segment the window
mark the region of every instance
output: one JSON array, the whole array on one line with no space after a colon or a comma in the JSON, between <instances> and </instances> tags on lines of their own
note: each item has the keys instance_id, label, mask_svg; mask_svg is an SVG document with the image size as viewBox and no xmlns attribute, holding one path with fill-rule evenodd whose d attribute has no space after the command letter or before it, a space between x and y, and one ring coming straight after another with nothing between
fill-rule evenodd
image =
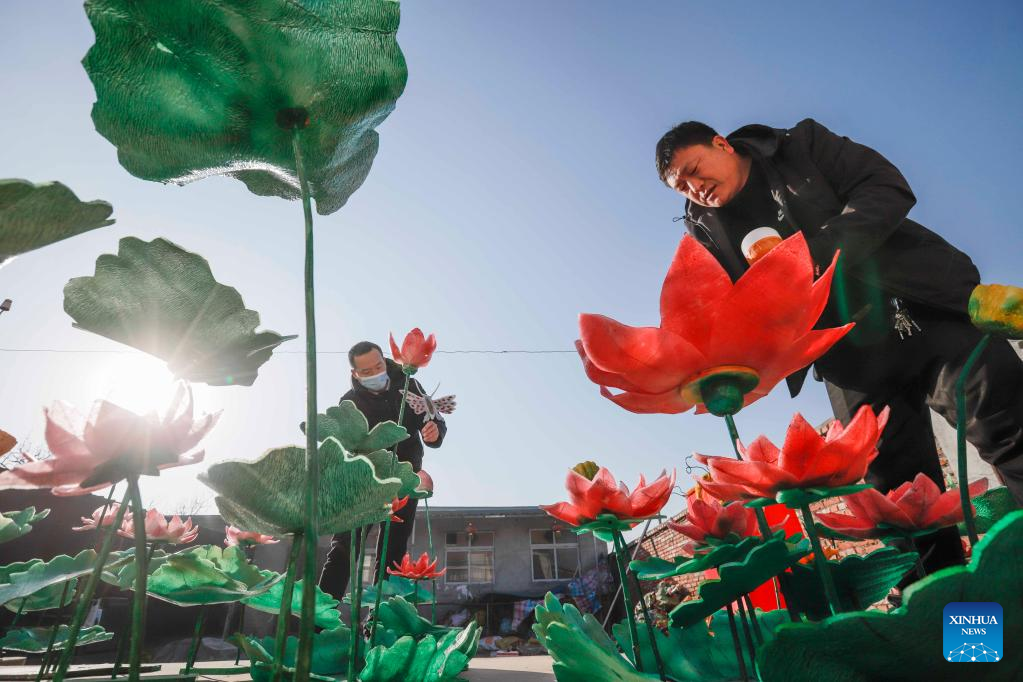
<instances>
[{"instance_id":1,"label":"window","mask_svg":"<svg viewBox=\"0 0 1023 682\"><path fill-rule=\"evenodd\" d=\"M471 535L465 532L450 532L445 534L445 566L447 570L445 577L445 584L494 583L494 533L489 531L477 531Z\"/></svg>"},{"instance_id":2,"label":"window","mask_svg":"<svg viewBox=\"0 0 1023 682\"><path fill-rule=\"evenodd\" d=\"M533 581L570 580L579 574L579 560L578 537L570 531L555 531L551 529L535 529L530 531Z\"/></svg>"}]
</instances>

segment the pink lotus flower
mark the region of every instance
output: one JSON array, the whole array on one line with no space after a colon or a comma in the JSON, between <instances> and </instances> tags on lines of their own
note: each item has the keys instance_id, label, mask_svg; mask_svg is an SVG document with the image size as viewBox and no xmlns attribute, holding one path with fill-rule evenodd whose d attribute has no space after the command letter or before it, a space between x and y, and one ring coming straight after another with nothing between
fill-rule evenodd
<instances>
[{"instance_id":1,"label":"pink lotus flower","mask_svg":"<svg viewBox=\"0 0 1023 682\"><path fill-rule=\"evenodd\" d=\"M116 516L120 508L120 504L116 503L111 503L105 510L104 515L104 507L101 506L94 511L91 517L81 517L83 526L73 527L72 530L77 531L86 531L113 525ZM130 511L126 511L123 518L123 523L132 523L132 515Z\"/></svg>"},{"instance_id":2,"label":"pink lotus flower","mask_svg":"<svg viewBox=\"0 0 1023 682\"><path fill-rule=\"evenodd\" d=\"M55 495L80 495L111 486L130 475L158 475L160 470L200 462L205 453L194 448L216 423L220 412L194 419L191 389L185 383L179 383L172 402L162 419L154 413L139 415L106 401L97 401L88 420L84 420L70 405L58 401L46 413L45 439L53 457L43 460L34 460L0 474L0 488L28 489L49 488Z\"/></svg>"},{"instance_id":3,"label":"pink lotus flower","mask_svg":"<svg viewBox=\"0 0 1023 682\"><path fill-rule=\"evenodd\" d=\"M146 512L145 523L146 540L150 542L165 542L175 544L186 544L195 540L199 532L199 527L193 525L191 517L184 521L177 515L173 516L168 523L166 517L155 509L151 509ZM133 522L124 522L118 532L122 537L135 538Z\"/></svg>"},{"instance_id":4,"label":"pink lotus flower","mask_svg":"<svg viewBox=\"0 0 1023 682\"><path fill-rule=\"evenodd\" d=\"M243 531L232 525L225 526L225 546L247 546L267 544L272 544L280 542L272 536L251 531Z\"/></svg>"},{"instance_id":5,"label":"pink lotus flower","mask_svg":"<svg viewBox=\"0 0 1023 682\"><path fill-rule=\"evenodd\" d=\"M644 519L657 515L667 503L675 483L675 471L668 475L664 472L649 485L642 474L635 490L631 492L624 483L618 483L608 469L599 467L591 479L576 470L585 467L581 465L568 471L566 485L571 502L561 502L551 505L539 505L548 514L575 527L594 519L601 514L612 514L621 519Z\"/></svg>"},{"instance_id":6,"label":"pink lotus flower","mask_svg":"<svg viewBox=\"0 0 1023 682\"><path fill-rule=\"evenodd\" d=\"M436 348L436 339L433 333L427 338L419 328L415 328L406 335L399 350L396 344L392 333L389 338L391 351L394 361L404 366L418 369L427 366Z\"/></svg>"},{"instance_id":7,"label":"pink lotus flower","mask_svg":"<svg viewBox=\"0 0 1023 682\"><path fill-rule=\"evenodd\" d=\"M431 476L424 470L420 470L417 474L420 480L420 481L416 488L416 493L433 493L434 489L434 482Z\"/></svg>"},{"instance_id":8,"label":"pink lotus flower","mask_svg":"<svg viewBox=\"0 0 1023 682\"><path fill-rule=\"evenodd\" d=\"M709 502L693 497L689 501L688 511L684 524L673 521L667 522L670 528L694 541L683 546L683 552L690 555L698 551L709 549L708 537L721 543L734 543L746 537L759 536L758 525L755 512L740 503L722 504L713 498ZM777 531L782 526L772 527L772 532Z\"/></svg>"},{"instance_id":9,"label":"pink lotus flower","mask_svg":"<svg viewBox=\"0 0 1023 682\"><path fill-rule=\"evenodd\" d=\"M743 460L696 455L696 459L709 467L712 481L701 481L700 485L705 491L723 501L773 498L781 490L800 488L832 488L856 483L862 479L869 465L878 454L877 444L890 412L887 407L876 417L870 406L862 406L846 428L837 420L833 421L826 435L822 437L798 412L792 419L781 451L763 435L757 438L748 449L738 443Z\"/></svg>"},{"instance_id":10,"label":"pink lotus flower","mask_svg":"<svg viewBox=\"0 0 1023 682\"><path fill-rule=\"evenodd\" d=\"M845 535L866 539L876 538L891 534L891 527L910 534L958 524L964 520L959 489L949 490L943 493L935 482L923 473L918 473L912 482L906 482L885 495L874 489L868 489L842 498L852 515L833 513L821 513L816 516L822 524ZM985 491L988 485L987 479L981 479L968 486L969 497L973 497Z\"/></svg>"}]
</instances>

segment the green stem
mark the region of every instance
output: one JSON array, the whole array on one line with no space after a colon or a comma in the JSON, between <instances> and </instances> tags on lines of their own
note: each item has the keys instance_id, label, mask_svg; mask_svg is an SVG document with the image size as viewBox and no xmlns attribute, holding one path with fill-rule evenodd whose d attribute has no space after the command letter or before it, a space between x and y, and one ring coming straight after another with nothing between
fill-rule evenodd
<instances>
[{"instance_id":1,"label":"green stem","mask_svg":"<svg viewBox=\"0 0 1023 682\"><path fill-rule=\"evenodd\" d=\"M52 662L52 652L56 637L59 627L59 623L55 623L43 659L43 663L37 676L36 680L38 682L49 667ZM57 608L58 611L63 608L71 582L71 579L64 582L61 598ZM23 600L19 613L20 614L26 600Z\"/></svg>"},{"instance_id":2,"label":"green stem","mask_svg":"<svg viewBox=\"0 0 1023 682\"><path fill-rule=\"evenodd\" d=\"M188 675L194 666L196 659L201 639L202 628L204 624L207 613L207 606L200 607L200 613L197 620L185 665L184 674Z\"/></svg>"},{"instance_id":3,"label":"green stem","mask_svg":"<svg viewBox=\"0 0 1023 682\"><path fill-rule=\"evenodd\" d=\"M23 613L25 607L27 603L27 597L21 600L19 608L11 624L12 630L17 623Z\"/></svg>"},{"instance_id":4,"label":"green stem","mask_svg":"<svg viewBox=\"0 0 1023 682\"><path fill-rule=\"evenodd\" d=\"M355 680L360 668L358 664L359 651L362 638L361 618L363 587L363 576L366 548L368 537L368 527L359 528L359 548L355 576L355 584L352 594L355 618L352 624L352 646L349 664L354 671L353 675L349 675L348 679Z\"/></svg>"},{"instance_id":5,"label":"green stem","mask_svg":"<svg viewBox=\"0 0 1023 682\"><path fill-rule=\"evenodd\" d=\"M745 605L741 597L737 601L740 623L741 621L745 641L749 653L751 670L756 674L756 646L753 640L751 630L746 611Z\"/></svg>"},{"instance_id":6,"label":"green stem","mask_svg":"<svg viewBox=\"0 0 1023 682\"><path fill-rule=\"evenodd\" d=\"M762 631L756 613L755 607L752 602L749 594L742 595L749 613L751 622L754 627L754 635L757 641L758 646L762 646L764 642Z\"/></svg>"},{"instance_id":7,"label":"green stem","mask_svg":"<svg viewBox=\"0 0 1023 682\"><path fill-rule=\"evenodd\" d=\"M271 678L272 682L279 682L283 671L283 661L285 653L288 627L292 613L293 594L296 577L298 556L303 545L301 534L292 537L281 602L276 625L273 667ZM307 583L303 588L303 594L309 587Z\"/></svg>"},{"instance_id":8,"label":"green stem","mask_svg":"<svg viewBox=\"0 0 1023 682\"><path fill-rule=\"evenodd\" d=\"M613 534L615 549L616 563L618 568L623 597L634 657L635 667L640 672L644 672L638 638L638 632L634 617L632 600L630 598L624 559L626 548L622 547L620 542L621 532L616 530Z\"/></svg>"},{"instance_id":9,"label":"green stem","mask_svg":"<svg viewBox=\"0 0 1023 682\"><path fill-rule=\"evenodd\" d=\"M664 665L657 642L655 632L653 621L650 615L638 577L633 571L631 575L634 585L640 598L640 603L643 614L649 641L650 641L653 653L660 678L663 682L667 682L667 678ZM620 542L624 547L624 537Z\"/></svg>"},{"instance_id":10,"label":"green stem","mask_svg":"<svg viewBox=\"0 0 1023 682\"><path fill-rule=\"evenodd\" d=\"M911 549L916 555L915 569L919 579L921 580L927 576L927 572L922 561L922 557L917 545L916 538L909 536L908 538Z\"/></svg>"},{"instance_id":11,"label":"green stem","mask_svg":"<svg viewBox=\"0 0 1023 682\"><path fill-rule=\"evenodd\" d=\"M240 601L234 603L240 609L238 631L239 636L244 637L244 627L245 605ZM236 658L234 662L235 667L239 665L242 649L239 645L236 649Z\"/></svg>"},{"instance_id":12,"label":"green stem","mask_svg":"<svg viewBox=\"0 0 1023 682\"><path fill-rule=\"evenodd\" d=\"M424 498L425 516L428 538L428 548L431 557L435 557L434 547L431 524L428 498ZM436 626L436 579L431 579L432 592L431 599L431 624Z\"/></svg>"},{"instance_id":13,"label":"green stem","mask_svg":"<svg viewBox=\"0 0 1023 682\"><path fill-rule=\"evenodd\" d=\"M385 579L385 572L387 565L387 552L390 530L392 521L390 513L384 525L382 546L378 558L378 574L376 584L377 587L374 608L371 620L371 628L369 649L372 649L375 645L375 636L378 619L377 615L380 607L383 588L383 583Z\"/></svg>"},{"instance_id":14,"label":"green stem","mask_svg":"<svg viewBox=\"0 0 1023 682\"><path fill-rule=\"evenodd\" d=\"M981 338L968 357L960 372L955 385L957 428L957 469L960 497L967 533L972 547L978 543L978 535L969 496L968 483L966 433L966 384L973 367L988 344L991 338L990 334L984 334Z\"/></svg>"},{"instance_id":15,"label":"green stem","mask_svg":"<svg viewBox=\"0 0 1023 682\"><path fill-rule=\"evenodd\" d=\"M352 636L350 640L347 673L346 680L354 680L355 668L355 634L358 628L359 616L355 597L357 572L356 565L358 552L357 537L358 530L354 529L349 532L350 538L349 564L350 606L350 623Z\"/></svg>"},{"instance_id":16,"label":"green stem","mask_svg":"<svg viewBox=\"0 0 1023 682\"><path fill-rule=\"evenodd\" d=\"M122 521L130 494L126 493L113 522L107 529L99 554L97 555L95 567L90 575L85 588L76 606L75 613L69 628L68 640L62 653L56 670L54 674L55 679L60 680L65 677L72 659L79 632L87 614L88 608L100 580L104 564L110 552L114 536Z\"/></svg>"},{"instance_id":17,"label":"green stem","mask_svg":"<svg viewBox=\"0 0 1023 682\"><path fill-rule=\"evenodd\" d=\"M811 543L814 555L814 560L822 581L826 597L832 614L839 614L842 610L837 591L820 542L808 504L802 504L800 509L806 531Z\"/></svg>"},{"instance_id":18,"label":"green stem","mask_svg":"<svg viewBox=\"0 0 1023 682\"><path fill-rule=\"evenodd\" d=\"M145 522L146 513L142 506L138 475L130 475L127 479L133 514L133 526L135 546L135 562L136 574L132 610L132 634L129 658L129 682L137 682L140 676L142 647L145 625L144 621L146 593L148 573Z\"/></svg>"},{"instance_id":19,"label":"green stem","mask_svg":"<svg viewBox=\"0 0 1023 682\"><path fill-rule=\"evenodd\" d=\"M296 682L305 682L309 679L313 645L315 602L316 567L317 567L319 469L317 446L317 381L314 276L314 235L310 193L301 151L300 130L297 126L292 131L292 145L301 193L305 224L305 264L304 281L306 336L306 397L307 417L305 464L306 476L305 524L304 534L305 556L303 577L304 583L295 678Z\"/></svg>"},{"instance_id":20,"label":"green stem","mask_svg":"<svg viewBox=\"0 0 1023 682\"><path fill-rule=\"evenodd\" d=\"M749 679L741 644L739 637L738 630L736 626L734 612L731 603L727 603L726 607L736 658L738 662L742 681L747 682Z\"/></svg>"}]
</instances>

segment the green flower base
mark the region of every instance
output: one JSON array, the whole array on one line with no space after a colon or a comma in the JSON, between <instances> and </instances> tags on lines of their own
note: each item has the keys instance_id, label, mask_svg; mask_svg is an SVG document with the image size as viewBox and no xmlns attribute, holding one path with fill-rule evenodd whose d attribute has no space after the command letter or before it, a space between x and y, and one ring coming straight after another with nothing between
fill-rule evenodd
<instances>
[{"instance_id":1,"label":"green flower base","mask_svg":"<svg viewBox=\"0 0 1023 682\"><path fill-rule=\"evenodd\" d=\"M83 550L74 557L59 555L48 561L33 559L27 562L17 562L0 567L0 604L5 604L14 600L29 597L50 586L60 584L91 572L95 564L97 556L95 550Z\"/></svg>"},{"instance_id":2,"label":"green flower base","mask_svg":"<svg viewBox=\"0 0 1023 682\"><path fill-rule=\"evenodd\" d=\"M762 543L760 537L747 537L734 544L722 544L714 547L706 553L698 553L693 557L677 557L672 561L656 558L632 561L628 566L640 580L659 580L715 568L722 564L742 561L753 548ZM779 531L772 536L773 539L784 540L784 531Z\"/></svg>"},{"instance_id":3,"label":"green flower base","mask_svg":"<svg viewBox=\"0 0 1023 682\"><path fill-rule=\"evenodd\" d=\"M730 682L741 677L727 614L722 610L713 615L710 625L703 621L684 629L669 626L666 633L655 628L656 643L666 672L672 680L679 682ZM756 615L764 641L771 641L777 627L783 623L791 622L786 610L763 612L758 610ZM657 663L650 640L645 631L641 630L638 639L643 669L647 671L657 671ZM634 663L631 636L626 623L621 622L613 626L613 634L630 661Z\"/></svg>"},{"instance_id":4,"label":"green flower base","mask_svg":"<svg viewBox=\"0 0 1023 682\"><path fill-rule=\"evenodd\" d=\"M335 629L341 624L340 615L338 610L339 602L316 585L314 613L314 622L317 627L328 630ZM284 582L280 574L275 574L275 580L267 590L255 596L242 599L243 604L259 611L274 614L280 613L283 597ZM297 617L301 617L301 609L304 581L299 579L294 585L292 599L291 614Z\"/></svg>"},{"instance_id":5,"label":"green flower base","mask_svg":"<svg viewBox=\"0 0 1023 682\"><path fill-rule=\"evenodd\" d=\"M863 556L854 554L845 557L840 561L827 561L833 579L844 612L864 609L884 598L892 587L896 586L905 574L914 569L918 555L914 552L903 552L887 546ZM820 620L830 615L822 583L815 566L800 565L794 566L786 585L786 596L789 604L812 619Z\"/></svg>"},{"instance_id":6,"label":"green flower base","mask_svg":"<svg viewBox=\"0 0 1023 682\"><path fill-rule=\"evenodd\" d=\"M904 605L889 612L871 611L842 614L814 623L781 625L776 633L776 638L762 649L757 659L763 682L867 682L875 680L947 680L957 673L969 679L1014 680L1023 668L1023 649L1013 644L1023 641L1023 517L1023 511L1014 511L998 522L976 546L969 566L943 569L912 585L904 592ZM952 602L998 602L1004 609L1003 640L1006 644L1003 659L996 663L973 666L947 663L941 650L944 607Z\"/></svg>"},{"instance_id":7,"label":"green flower base","mask_svg":"<svg viewBox=\"0 0 1023 682\"><path fill-rule=\"evenodd\" d=\"M853 485L830 488L807 488L803 489L797 488L779 491L774 498L759 498L746 503L746 507L760 508L779 503L784 504L792 510L801 510L803 506L811 504L821 500L855 493L873 487L869 484L857 484Z\"/></svg>"},{"instance_id":8,"label":"green flower base","mask_svg":"<svg viewBox=\"0 0 1023 682\"><path fill-rule=\"evenodd\" d=\"M432 599L431 591L409 579L391 575L384 581L381 598L385 599L400 597L411 604L429 603ZM375 603L377 590L375 585L371 585L364 588L362 594L362 604ZM343 597L343 603L351 604L351 592Z\"/></svg>"},{"instance_id":9,"label":"green flower base","mask_svg":"<svg viewBox=\"0 0 1023 682\"><path fill-rule=\"evenodd\" d=\"M747 594L793 565L810 552L810 542L804 538L794 545L783 540L773 539L754 548L742 561L722 564L718 569L719 579L705 581L699 586L699 599L683 602L669 613L671 626L682 628L690 626L710 616L719 609L736 600L740 595Z\"/></svg>"},{"instance_id":10,"label":"green flower base","mask_svg":"<svg viewBox=\"0 0 1023 682\"><path fill-rule=\"evenodd\" d=\"M20 179L2 179L0 183L0 267L12 257L97 228L112 224L114 220L108 218L114 210L109 203L102 201L81 202L68 187L58 182L36 184Z\"/></svg>"},{"instance_id":11,"label":"green flower base","mask_svg":"<svg viewBox=\"0 0 1023 682\"><path fill-rule=\"evenodd\" d=\"M51 627L36 627L32 628L22 628L9 631L0 640L0 649L36 654L41 654L47 650L53 631ZM107 632L99 625L80 629L75 645L77 647L108 641L114 637L114 633ZM53 642L53 650L63 650L67 645L69 630L67 625L59 625L56 636Z\"/></svg>"},{"instance_id":12,"label":"green flower base","mask_svg":"<svg viewBox=\"0 0 1023 682\"><path fill-rule=\"evenodd\" d=\"M270 357L274 348L295 336L283 336L271 331L255 332L261 318L257 312L246 309L239 291L216 281L205 258L163 239L144 242L134 237L127 237L120 240L118 255L104 254L96 260L95 276L74 278L64 287L64 309L75 321L74 326L131 346L166 361L170 370L181 379L213 385L252 385L260 368Z\"/></svg>"},{"instance_id":13,"label":"green flower base","mask_svg":"<svg viewBox=\"0 0 1023 682\"><path fill-rule=\"evenodd\" d=\"M45 509L36 514L35 507L29 507L23 510L0 513L0 544L16 539L32 531L32 525L46 518L51 510Z\"/></svg>"},{"instance_id":14,"label":"green flower base","mask_svg":"<svg viewBox=\"0 0 1023 682\"><path fill-rule=\"evenodd\" d=\"M227 461L214 464L198 479L218 493L216 504L225 521L240 528L277 536L301 532L305 529L304 503L306 498L305 449L298 447L271 449L255 461ZM393 456L386 451L354 456L346 452L338 440L329 437L319 448L318 535L343 532L385 520L390 512L390 504L405 485L411 485L411 478L418 478L406 463L410 476L406 482L398 475L389 476L383 466L389 466ZM399 474L405 469L397 467L394 471Z\"/></svg>"},{"instance_id":15,"label":"green flower base","mask_svg":"<svg viewBox=\"0 0 1023 682\"><path fill-rule=\"evenodd\" d=\"M481 631L480 625L473 620L463 629L450 631L438 638L431 634L418 639L412 636L403 636L390 645L373 647L367 654L365 666L357 678L362 682L447 682L462 679L459 674L467 669L471 659L475 656Z\"/></svg>"},{"instance_id":16,"label":"green flower base","mask_svg":"<svg viewBox=\"0 0 1023 682\"><path fill-rule=\"evenodd\" d=\"M325 414L317 414L317 440L321 442L329 438L336 438L350 454L366 454L380 450L388 450L409 437L407 430L393 421L380 422L370 430L368 421L364 415L351 400L344 400L339 405L328 408ZM300 428L304 434L306 425L302 422Z\"/></svg>"},{"instance_id":17,"label":"green flower base","mask_svg":"<svg viewBox=\"0 0 1023 682\"><path fill-rule=\"evenodd\" d=\"M410 636L417 641L431 634L436 638L442 638L452 632L452 628L432 624L431 621L419 615L415 605L400 596L395 596L381 603L378 619L377 642L389 647L394 644L402 637Z\"/></svg>"},{"instance_id":18,"label":"green flower base","mask_svg":"<svg viewBox=\"0 0 1023 682\"><path fill-rule=\"evenodd\" d=\"M599 539L608 542L613 542L615 532L626 532L639 523L648 520L648 518L659 519L664 517L657 516L642 518L620 518L610 513L598 515L596 519L571 528L574 533L579 534L590 532Z\"/></svg>"}]
</instances>

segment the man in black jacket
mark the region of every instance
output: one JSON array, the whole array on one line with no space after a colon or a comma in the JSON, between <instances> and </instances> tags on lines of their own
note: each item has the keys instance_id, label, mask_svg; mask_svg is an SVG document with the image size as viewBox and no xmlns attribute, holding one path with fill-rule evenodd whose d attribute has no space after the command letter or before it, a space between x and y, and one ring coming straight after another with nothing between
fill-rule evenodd
<instances>
[{"instance_id":1,"label":"man in black jacket","mask_svg":"<svg viewBox=\"0 0 1023 682\"><path fill-rule=\"evenodd\" d=\"M389 359L385 359L379 346L366 340L352 347L348 354L352 372L352 388L340 400L351 400L366 417L370 428L384 421L398 421L405 379L401 366ZM419 415L407 406L401 422L411 436L397 445L397 456L400 461L410 462L416 472L420 471L424 454L423 445L433 448L440 447L448 428L442 419L424 422L425 415ZM347 591L350 575L350 533L334 535L319 581L320 588L340 600ZM418 501L410 498L406 505L395 515L403 521L392 522L386 553L386 566L399 562L406 552L408 540L412 532ZM377 561L373 573L374 583L379 573L379 562L382 555L383 533L383 523L377 541ZM424 396L423 387L413 378L409 385L409 391Z\"/></svg>"},{"instance_id":2,"label":"man in black jacket","mask_svg":"<svg viewBox=\"0 0 1023 682\"><path fill-rule=\"evenodd\" d=\"M854 330L815 363L815 374L825 380L836 417L846 423L861 405L891 406L890 420L865 479L884 493L923 472L944 489L928 407L955 425L954 385L962 365L982 334L970 324L966 304L980 277L971 259L930 230L906 217L916 199L901 172L878 152L838 135L808 118L789 130L749 124L724 138L703 123L685 122L666 133L656 146L656 163L661 180L687 198L684 219L687 230L709 249L735 281L748 267L742 239L757 227L774 228L783 238L802 230L819 274L829 265L836 250L842 250L830 301L817 327L857 322ZM991 342L967 381L967 438L1000 475L1019 504L1023 504L1023 365L1007 341ZM955 528L920 539L926 565L931 569L963 561L962 548ZM798 393L807 372L803 370L788 379L792 396Z\"/></svg>"}]
</instances>

